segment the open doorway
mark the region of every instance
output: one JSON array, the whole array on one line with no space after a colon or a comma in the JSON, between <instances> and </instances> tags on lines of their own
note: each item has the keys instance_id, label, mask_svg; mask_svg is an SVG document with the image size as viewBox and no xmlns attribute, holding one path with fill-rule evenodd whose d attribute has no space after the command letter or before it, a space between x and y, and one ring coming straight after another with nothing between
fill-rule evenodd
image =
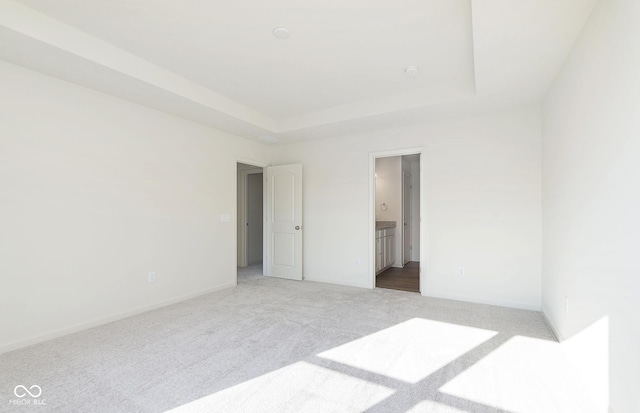
<instances>
[{"instance_id":1,"label":"open doorway","mask_svg":"<svg viewBox=\"0 0 640 413\"><path fill-rule=\"evenodd\" d=\"M374 287L385 288L419 293L421 289L420 254L420 153L374 157L374 216L375 220L374 235L375 278Z\"/></svg>"},{"instance_id":2,"label":"open doorway","mask_svg":"<svg viewBox=\"0 0 640 413\"><path fill-rule=\"evenodd\" d=\"M238 281L260 277L263 275L264 251L264 175L264 168L242 163L237 163L237 239L237 271Z\"/></svg>"},{"instance_id":3,"label":"open doorway","mask_svg":"<svg viewBox=\"0 0 640 413\"><path fill-rule=\"evenodd\" d=\"M237 177L237 225L236 229L237 255L236 281L251 280L265 276L297 280L303 280L302 245L303 216L302 211L302 164L293 164L272 166L256 164L237 159L236 167Z\"/></svg>"}]
</instances>

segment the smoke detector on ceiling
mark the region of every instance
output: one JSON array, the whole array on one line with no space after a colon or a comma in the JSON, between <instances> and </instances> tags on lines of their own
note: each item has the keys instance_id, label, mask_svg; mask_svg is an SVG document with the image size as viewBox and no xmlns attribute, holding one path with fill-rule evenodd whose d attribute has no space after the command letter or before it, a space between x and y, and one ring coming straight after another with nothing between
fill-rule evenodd
<instances>
[{"instance_id":1,"label":"smoke detector on ceiling","mask_svg":"<svg viewBox=\"0 0 640 413\"><path fill-rule=\"evenodd\" d=\"M420 71L419 67L415 65L410 65L405 68L405 75L409 77L413 77L418 75Z\"/></svg>"},{"instance_id":2,"label":"smoke detector on ceiling","mask_svg":"<svg viewBox=\"0 0 640 413\"><path fill-rule=\"evenodd\" d=\"M290 37L290 33L288 29L283 27L275 27L272 32L275 37L279 39L286 39Z\"/></svg>"}]
</instances>

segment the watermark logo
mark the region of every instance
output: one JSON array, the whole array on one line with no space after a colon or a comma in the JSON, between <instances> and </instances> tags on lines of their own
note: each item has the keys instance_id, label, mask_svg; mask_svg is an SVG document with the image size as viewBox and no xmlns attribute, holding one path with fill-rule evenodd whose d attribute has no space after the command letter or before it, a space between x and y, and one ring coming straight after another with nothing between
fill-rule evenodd
<instances>
[{"instance_id":1,"label":"watermark logo","mask_svg":"<svg viewBox=\"0 0 640 413\"><path fill-rule=\"evenodd\" d=\"M24 385L19 385L14 388L14 393L18 398L22 398L26 396L27 394L33 398L37 398L41 396L42 392L42 390L39 385L35 385L31 386L28 390Z\"/></svg>"},{"instance_id":2,"label":"watermark logo","mask_svg":"<svg viewBox=\"0 0 640 413\"><path fill-rule=\"evenodd\" d=\"M46 405L46 401L44 398L40 398L42 394L42 388L38 385L33 385L29 387L22 385L17 385L14 389L14 395L18 398L9 400L9 405L19 406L23 406L27 405L34 406L41 406Z\"/></svg>"}]
</instances>

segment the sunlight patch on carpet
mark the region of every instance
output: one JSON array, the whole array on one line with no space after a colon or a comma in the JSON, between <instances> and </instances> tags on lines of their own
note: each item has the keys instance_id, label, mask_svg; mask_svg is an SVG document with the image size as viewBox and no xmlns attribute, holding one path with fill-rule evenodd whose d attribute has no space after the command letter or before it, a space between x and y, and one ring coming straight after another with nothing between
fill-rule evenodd
<instances>
[{"instance_id":1,"label":"sunlight patch on carpet","mask_svg":"<svg viewBox=\"0 0 640 413\"><path fill-rule=\"evenodd\" d=\"M352 412L362 412L395 393L392 389L312 364L301 361L209 395L171 410L171 412L214 412L237 411L256 412L261 411L284 412L316 411L321 412L331 411Z\"/></svg>"},{"instance_id":2,"label":"sunlight patch on carpet","mask_svg":"<svg viewBox=\"0 0 640 413\"><path fill-rule=\"evenodd\" d=\"M441 392L451 395L509 411L525 413L554 412L596 412L585 397L584 389L568 364L559 343L550 341L519 336L515 336L439 389Z\"/></svg>"},{"instance_id":3,"label":"sunlight patch on carpet","mask_svg":"<svg viewBox=\"0 0 640 413\"><path fill-rule=\"evenodd\" d=\"M438 370L497 334L497 332L476 328L418 318L414 318L404 322L318 354L319 357L410 383L416 383Z\"/></svg>"}]
</instances>

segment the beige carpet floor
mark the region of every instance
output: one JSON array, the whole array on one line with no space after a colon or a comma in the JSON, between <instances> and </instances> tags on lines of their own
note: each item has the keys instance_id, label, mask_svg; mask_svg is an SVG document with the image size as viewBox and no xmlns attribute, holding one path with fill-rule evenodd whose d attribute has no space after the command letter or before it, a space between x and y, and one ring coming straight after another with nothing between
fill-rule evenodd
<instances>
[{"instance_id":1,"label":"beige carpet floor","mask_svg":"<svg viewBox=\"0 0 640 413\"><path fill-rule=\"evenodd\" d=\"M262 277L257 267L241 270L238 286L13 352L0 355L0 411L77 412L263 412L530 412L587 413L593 411L588 396L539 313L423 297L417 294L383 289L370 290L308 282L300 282ZM10 404L16 385L40 385L42 406Z\"/></svg>"}]
</instances>

